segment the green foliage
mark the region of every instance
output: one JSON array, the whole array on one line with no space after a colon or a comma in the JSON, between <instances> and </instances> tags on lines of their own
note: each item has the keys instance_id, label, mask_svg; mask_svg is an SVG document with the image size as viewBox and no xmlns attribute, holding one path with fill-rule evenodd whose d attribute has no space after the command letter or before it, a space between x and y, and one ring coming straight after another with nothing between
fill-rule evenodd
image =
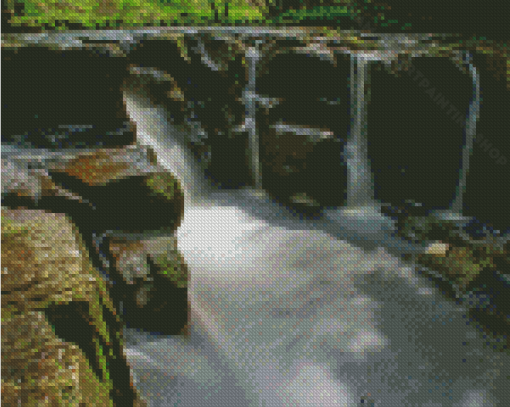
<instances>
[{"instance_id":1,"label":"green foliage","mask_svg":"<svg viewBox=\"0 0 510 407\"><path fill-rule=\"evenodd\" d=\"M153 0L105 0L101 1L79 0L47 0L43 1L23 0L18 3L23 5L23 15L14 14L10 22L14 26L25 24L32 27L39 27L46 25L54 29L65 29L67 24L79 24L90 29L107 27L132 28L147 26L174 25L211 25L228 23L232 25L239 23L263 20L263 13L268 11L264 8L256 7L251 5L242 0L210 2L200 0L176 1L169 3ZM7 3L7 8L14 9L14 4ZM224 16L227 3L228 5L228 16Z\"/></svg>"},{"instance_id":2,"label":"green foliage","mask_svg":"<svg viewBox=\"0 0 510 407\"><path fill-rule=\"evenodd\" d=\"M320 6L318 7L314 7L310 9L290 10L280 14L275 18L270 21L274 23L293 22L301 22L307 20L333 20L342 17L352 17L352 11L347 6L330 6L324 7Z\"/></svg>"},{"instance_id":3,"label":"green foliage","mask_svg":"<svg viewBox=\"0 0 510 407\"><path fill-rule=\"evenodd\" d=\"M30 27L45 27L51 29L62 30L68 28L68 24L77 24L90 29L110 27L126 29L147 26L176 25L212 26L219 25L253 25L294 24L307 21L311 22L331 21L340 18L354 18L359 8L356 0L350 3L343 0L340 5L320 6L307 9L284 11L271 19L269 5L275 5L272 1L251 3L246 0L215 1L195 0L101 0L97 1L85 0L22 0L16 3L12 0L6 0L6 7L14 12L15 5L23 5L21 14L14 13L10 23L14 26L26 25Z\"/></svg>"}]
</instances>

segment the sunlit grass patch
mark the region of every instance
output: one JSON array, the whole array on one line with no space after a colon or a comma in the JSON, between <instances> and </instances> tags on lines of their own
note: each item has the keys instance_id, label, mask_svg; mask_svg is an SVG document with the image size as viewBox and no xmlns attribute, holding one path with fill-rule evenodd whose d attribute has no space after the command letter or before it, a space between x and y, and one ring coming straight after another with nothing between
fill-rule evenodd
<instances>
[{"instance_id":1,"label":"sunlit grass patch","mask_svg":"<svg viewBox=\"0 0 510 407\"><path fill-rule=\"evenodd\" d=\"M118 0L95 1L87 0L65 1L48 0L41 2L26 0L23 3L23 15L14 14L10 21L13 26L20 26L24 24L30 27L38 27L47 26L57 29L66 29L66 25L73 24L78 24L90 29L107 27L124 28L134 28L148 26L175 25L197 25L223 23L233 24L263 19L262 8L251 6L242 1L229 2L227 9L224 2L214 2L214 8L211 8L211 3L197 0L182 2L167 3L155 1ZM15 3L11 0L7 0L7 8L14 10ZM229 16L224 16L226 11Z\"/></svg>"}]
</instances>

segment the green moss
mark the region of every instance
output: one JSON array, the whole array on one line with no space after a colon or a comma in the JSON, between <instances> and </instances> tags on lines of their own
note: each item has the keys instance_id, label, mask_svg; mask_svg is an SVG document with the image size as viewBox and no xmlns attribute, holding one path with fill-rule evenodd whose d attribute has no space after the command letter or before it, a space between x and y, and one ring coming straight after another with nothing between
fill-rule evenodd
<instances>
[{"instance_id":1,"label":"green moss","mask_svg":"<svg viewBox=\"0 0 510 407\"><path fill-rule=\"evenodd\" d=\"M11 220L7 218L2 215L1 217L2 231L2 237L7 236L7 237L12 235L19 234L25 234L29 232L29 227L27 226L20 226L19 223L14 222Z\"/></svg>"},{"instance_id":2,"label":"green moss","mask_svg":"<svg viewBox=\"0 0 510 407\"><path fill-rule=\"evenodd\" d=\"M167 255L161 255L156 258L155 262L161 269L161 274L165 275L172 281L176 283L177 287L182 288L187 288L187 276L185 270L179 264L174 261L168 259Z\"/></svg>"},{"instance_id":3,"label":"green moss","mask_svg":"<svg viewBox=\"0 0 510 407\"><path fill-rule=\"evenodd\" d=\"M156 173L149 176L146 182L147 186L153 190L156 193L164 196L171 201L178 195L180 194L180 187L178 181L170 174L166 174Z\"/></svg>"},{"instance_id":4,"label":"green moss","mask_svg":"<svg viewBox=\"0 0 510 407\"><path fill-rule=\"evenodd\" d=\"M89 278L94 276L95 284L90 283L90 286L82 291L74 289L72 301L86 300L89 306L88 322L94 327L96 332L92 339L100 368L102 372L103 380L99 380L93 375L86 375L83 379L87 381L97 397L98 405L106 405L99 400L105 400L113 388L113 383L110 379L108 363L109 357L113 357L113 348L104 348L103 343L110 344L113 340L103 315L102 302L113 313L114 307L109 296L105 282L99 277L99 272L90 265L89 269L90 277L85 277L85 281L93 281ZM61 304L69 301L68 295L69 291L76 287L71 278L62 280L64 287L60 286L60 290L44 298L27 310L18 303L8 304L2 308L2 325L7 326L13 319L28 312L40 312L45 309L51 304ZM28 234L37 222L16 222L2 215L2 241L7 244L10 239L17 242L32 238ZM29 348L29 343L20 340L18 345ZM83 247L83 243L78 235L77 246ZM91 373L92 368L88 359L84 357ZM55 360L58 369L63 369L59 362ZM54 326L50 325L54 335L56 335ZM29 385L36 386L38 382L34 382ZM37 347L31 352L38 352ZM66 387L65 383L58 388ZM68 396L63 397L63 401ZM107 355L105 350L109 351Z\"/></svg>"}]
</instances>

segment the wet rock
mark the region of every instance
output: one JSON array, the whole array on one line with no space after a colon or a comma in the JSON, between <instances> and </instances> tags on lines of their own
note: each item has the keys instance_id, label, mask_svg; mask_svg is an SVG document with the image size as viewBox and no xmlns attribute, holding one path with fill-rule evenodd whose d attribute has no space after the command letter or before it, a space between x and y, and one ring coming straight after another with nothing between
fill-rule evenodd
<instances>
[{"instance_id":1,"label":"wet rock","mask_svg":"<svg viewBox=\"0 0 510 407\"><path fill-rule=\"evenodd\" d=\"M2 207L2 401L7 405L70 405L139 406L143 405L132 384L132 378L123 352L122 325L111 300L106 286L96 270L92 267L82 240L75 227L64 214L47 213L41 210L12 210Z\"/></svg>"},{"instance_id":2,"label":"wet rock","mask_svg":"<svg viewBox=\"0 0 510 407\"><path fill-rule=\"evenodd\" d=\"M156 157L149 151L137 146L129 146L122 149L100 149L91 153L83 153L72 159L51 163L49 171L42 174L27 173L30 179L36 179L39 190L40 198L36 203L30 191L20 191L24 184L20 186L13 182L2 202L12 208L23 207L67 214L72 219L83 239L95 267L101 271L115 306L124 322L141 329L168 334L179 334L187 324L188 312L186 274L184 279L176 279L173 273L164 276L160 265L163 260L165 270L169 269L168 263L177 258L175 244L168 250L165 258L149 260L145 240L163 235L170 235L178 227L183 211L184 200L179 184L172 175L157 166ZM179 258L177 270L185 267Z\"/></svg>"},{"instance_id":3,"label":"wet rock","mask_svg":"<svg viewBox=\"0 0 510 407\"><path fill-rule=\"evenodd\" d=\"M114 297L122 302L121 311L127 327L165 335L187 334L189 316L188 289L188 271L183 259L177 249L174 237L146 240L132 241L117 239L110 239L109 246L113 268L117 276L117 282L113 288Z\"/></svg>"},{"instance_id":4,"label":"wet rock","mask_svg":"<svg viewBox=\"0 0 510 407\"><path fill-rule=\"evenodd\" d=\"M490 333L494 332L499 334L510 335L510 280L495 269L483 269L470 284L462 297L462 301L470 308L470 316L482 325L485 330Z\"/></svg>"},{"instance_id":5,"label":"wet rock","mask_svg":"<svg viewBox=\"0 0 510 407\"><path fill-rule=\"evenodd\" d=\"M440 275L430 276L445 295L467 306L469 318L479 324L484 331L491 334L510 335L510 280L508 272L508 266L510 258L508 251L508 242L504 243L488 239L481 241L476 239L470 240L462 240L458 234L456 239L434 242L429 248L425 254L417 256L417 263L426 266L432 272L438 272ZM462 244L456 246L460 240Z\"/></svg>"}]
</instances>

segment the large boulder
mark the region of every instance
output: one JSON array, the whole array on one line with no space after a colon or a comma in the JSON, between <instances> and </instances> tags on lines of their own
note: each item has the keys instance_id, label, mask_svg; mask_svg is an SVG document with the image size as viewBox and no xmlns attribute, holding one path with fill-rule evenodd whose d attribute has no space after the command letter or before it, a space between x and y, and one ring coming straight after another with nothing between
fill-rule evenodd
<instances>
[{"instance_id":1,"label":"large boulder","mask_svg":"<svg viewBox=\"0 0 510 407\"><path fill-rule=\"evenodd\" d=\"M171 237L174 230L178 227L183 211L184 199L179 185L173 176L159 167L151 151L136 145L118 149L99 149L94 152L80 154L72 159L48 164L49 169L32 170L23 166L22 160L2 159L3 173L8 182L3 185L3 204L12 208L44 209L48 211L67 214L77 227L95 267L101 271L111 297L123 321L130 327L166 334L178 334L186 331L189 309L187 298L187 271ZM167 235L170 239L165 249L154 251L148 247L155 247L151 240ZM18 167L25 171L12 171ZM158 256L149 256L152 251Z\"/></svg>"},{"instance_id":2,"label":"large boulder","mask_svg":"<svg viewBox=\"0 0 510 407\"><path fill-rule=\"evenodd\" d=\"M188 300L188 269L181 255L177 249L175 238L170 236L158 238L132 241L121 239L110 239L108 247L114 269L117 274L118 282L114 288L115 298L122 302L122 317L126 322L126 327L164 335L187 335L189 327L190 307Z\"/></svg>"},{"instance_id":3,"label":"large boulder","mask_svg":"<svg viewBox=\"0 0 510 407\"><path fill-rule=\"evenodd\" d=\"M98 272L92 265L79 233L65 214L48 213L41 210L13 210L2 207L2 402L6 405L61 405L142 406L141 402L132 384L132 378L124 354L120 320L109 296L107 288Z\"/></svg>"}]
</instances>

